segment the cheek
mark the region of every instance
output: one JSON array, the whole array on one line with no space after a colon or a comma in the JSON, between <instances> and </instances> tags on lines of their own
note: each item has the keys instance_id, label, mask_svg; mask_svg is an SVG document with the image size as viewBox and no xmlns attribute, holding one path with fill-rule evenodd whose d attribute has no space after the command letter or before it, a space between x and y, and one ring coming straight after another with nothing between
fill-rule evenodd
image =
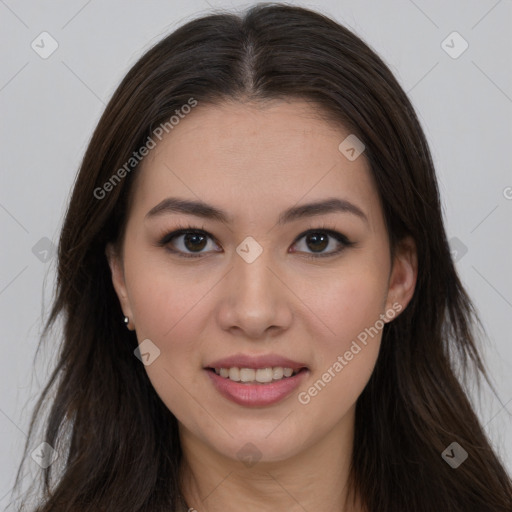
<instances>
[{"instance_id":1,"label":"cheek","mask_svg":"<svg viewBox=\"0 0 512 512\"><path fill-rule=\"evenodd\" d=\"M382 307L385 297L385 289L382 282L377 276L364 273L360 274L353 274L346 282L342 283L342 289L338 293L339 300L337 308L335 304L331 307L336 308L338 321L336 323L336 328L338 333L344 340L357 338L361 332L374 325L382 311ZM333 317L336 317L333 310Z\"/></svg>"},{"instance_id":2,"label":"cheek","mask_svg":"<svg viewBox=\"0 0 512 512\"><path fill-rule=\"evenodd\" d=\"M376 266L362 265L351 267L350 272L341 272L339 277L326 280L322 289L316 288L316 293L308 295L308 304L313 312L310 316L312 325L320 326L321 331L315 337L315 328L311 328L311 336L314 341L315 357L315 365L312 377L305 388L301 389L303 399L298 401L307 407L311 412L315 410L334 421L337 416L349 409L357 399L371 376L378 356L384 323L380 317L386 294L387 276Z\"/></svg>"},{"instance_id":3,"label":"cheek","mask_svg":"<svg viewBox=\"0 0 512 512\"><path fill-rule=\"evenodd\" d=\"M373 326L381 313L386 295L387 276L376 266L361 263L357 265L347 266L347 270L340 268L321 278L309 276L303 276L299 282L298 296L303 298L305 305L304 312L310 319L310 330L318 334L318 341L323 340L325 352L330 353L342 349L354 339L366 328ZM310 283L317 283L314 287Z\"/></svg>"},{"instance_id":4,"label":"cheek","mask_svg":"<svg viewBox=\"0 0 512 512\"><path fill-rule=\"evenodd\" d=\"M125 267L126 279L138 337L142 339L147 338L157 340L163 344L168 340L177 339L179 333L188 328L193 329L195 324L187 320L196 314L196 307L211 286L205 281L194 281L194 275L165 260L160 254L145 253L141 251L133 256Z\"/></svg>"},{"instance_id":5,"label":"cheek","mask_svg":"<svg viewBox=\"0 0 512 512\"><path fill-rule=\"evenodd\" d=\"M130 283L129 291L138 341L149 339L158 349L157 356L145 369L154 389L168 408L178 417L190 415L191 395L188 390L194 389L200 364L198 347L194 340L200 339L201 326L196 320L198 316L208 314L201 309L201 298L208 292L204 284L192 284L183 276L171 271L160 263L149 259L144 260L144 265L138 265L134 258L131 266L126 266L126 279Z\"/></svg>"},{"instance_id":6,"label":"cheek","mask_svg":"<svg viewBox=\"0 0 512 512\"><path fill-rule=\"evenodd\" d=\"M146 366L146 370L156 390L165 401L179 399L183 385L192 386L198 375L197 369L201 366L201 348L200 343L206 322L211 318L211 303L207 301L208 295L217 278L205 279L197 279L197 273L166 262L162 256L141 252L132 254L125 263L125 273L138 341L149 339L159 349L159 354L154 363Z\"/></svg>"}]
</instances>

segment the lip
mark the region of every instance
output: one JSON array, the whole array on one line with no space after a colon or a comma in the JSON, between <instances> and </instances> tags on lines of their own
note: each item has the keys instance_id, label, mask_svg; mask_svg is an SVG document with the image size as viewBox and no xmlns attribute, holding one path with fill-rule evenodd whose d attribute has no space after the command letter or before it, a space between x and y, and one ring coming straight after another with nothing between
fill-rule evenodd
<instances>
[{"instance_id":1,"label":"lip","mask_svg":"<svg viewBox=\"0 0 512 512\"><path fill-rule=\"evenodd\" d=\"M213 368L229 368L234 367L255 369L262 368L275 367L292 368L295 372L305 367L307 370L307 365L301 362L294 361L276 354L271 354L255 356L251 356L246 354L236 354L226 358L220 359L206 365L204 369Z\"/></svg>"},{"instance_id":2,"label":"lip","mask_svg":"<svg viewBox=\"0 0 512 512\"><path fill-rule=\"evenodd\" d=\"M268 406L279 402L287 397L299 386L309 373L307 369L302 366L304 369L292 376L273 383L261 384L252 384L236 382L218 375L212 369L204 368L218 392L226 398L239 405L250 407L257 407ZM252 366L242 366L248 368ZM281 364L277 364L276 366L281 366Z\"/></svg>"}]
</instances>

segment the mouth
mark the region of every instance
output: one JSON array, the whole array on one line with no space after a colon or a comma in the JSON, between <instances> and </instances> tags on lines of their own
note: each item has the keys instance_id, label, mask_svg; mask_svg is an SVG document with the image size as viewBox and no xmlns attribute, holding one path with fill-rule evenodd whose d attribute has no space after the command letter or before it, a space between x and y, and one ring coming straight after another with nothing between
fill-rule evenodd
<instances>
[{"instance_id":1,"label":"mouth","mask_svg":"<svg viewBox=\"0 0 512 512\"><path fill-rule=\"evenodd\" d=\"M248 407L266 407L283 401L292 394L295 389L303 383L309 373L309 369L305 367L296 368L282 367L249 368L241 367L206 367L205 371L214 387L221 396L238 405Z\"/></svg>"}]
</instances>

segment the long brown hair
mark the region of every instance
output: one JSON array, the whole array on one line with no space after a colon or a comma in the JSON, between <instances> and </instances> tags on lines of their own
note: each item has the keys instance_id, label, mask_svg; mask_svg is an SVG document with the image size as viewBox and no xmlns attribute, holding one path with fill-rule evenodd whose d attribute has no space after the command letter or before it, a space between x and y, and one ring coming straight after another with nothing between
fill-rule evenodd
<instances>
[{"instance_id":1,"label":"long brown hair","mask_svg":"<svg viewBox=\"0 0 512 512\"><path fill-rule=\"evenodd\" d=\"M314 109L354 133L366 146L365 154L381 198L392 252L403 237L411 234L418 250L418 277L413 298L403 313L385 326L376 368L357 402L354 449L349 484L354 493L370 512L512 511L512 483L498 456L494 453L463 387L469 369L489 380L478 351L474 329L482 324L457 275L444 229L436 175L426 139L410 101L386 65L360 38L328 17L308 9L279 4L257 4L241 15L221 11L190 21L160 41L140 58L118 86L95 130L80 167L60 237L56 295L41 341L45 340L59 317L63 322L62 343L55 368L33 414L25 453L32 445L39 416L47 402L52 403L45 423L44 440L58 451L59 459L42 472L38 511L168 511L178 507L180 447L177 420L156 394L141 363L132 353L137 346L136 335L125 328L105 254L106 243L122 240L135 167L114 182L109 180L150 137L154 129L192 99L201 104L215 104L225 100L307 99ZM440 455L454 441L468 453L468 458L455 470ZM461 381L456 377L458 367L464 371Z\"/></svg>"}]
</instances>

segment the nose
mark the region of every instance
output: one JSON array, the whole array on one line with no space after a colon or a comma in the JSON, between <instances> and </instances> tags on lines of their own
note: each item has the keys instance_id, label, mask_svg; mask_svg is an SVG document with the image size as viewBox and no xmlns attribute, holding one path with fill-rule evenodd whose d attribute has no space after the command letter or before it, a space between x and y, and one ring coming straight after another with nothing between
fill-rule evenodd
<instances>
[{"instance_id":1,"label":"nose","mask_svg":"<svg viewBox=\"0 0 512 512\"><path fill-rule=\"evenodd\" d=\"M253 340L261 340L271 336L275 336L287 329L291 323L293 315L291 302L293 294L288 287L287 279L273 260L270 251L264 250L255 260L250 263L235 253L233 260L233 266L226 276L222 289L221 302L218 312L218 319L223 329L238 334L242 337Z\"/></svg>"}]
</instances>

